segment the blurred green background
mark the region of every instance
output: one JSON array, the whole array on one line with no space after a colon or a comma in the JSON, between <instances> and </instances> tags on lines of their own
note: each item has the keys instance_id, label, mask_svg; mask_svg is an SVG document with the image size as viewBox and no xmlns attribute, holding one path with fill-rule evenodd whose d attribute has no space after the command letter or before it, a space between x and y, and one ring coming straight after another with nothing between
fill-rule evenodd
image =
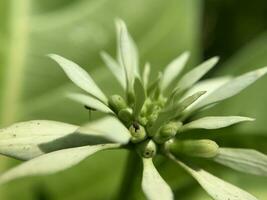
<instances>
[{"instance_id":1,"label":"blurred green background","mask_svg":"<svg viewBox=\"0 0 267 200\"><path fill-rule=\"evenodd\" d=\"M140 53L142 66L147 61L151 62L154 74L165 66L175 57L185 50L191 50L191 58L187 70L207 58L216 55L222 56L219 65L207 75L214 76L233 74L235 75L267 65L267 0L242 1L214 0L83 0L0 0L0 127L7 126L14 122L35 119L45 119L62 121L80 125L88 120L88 114L83 107L68 100L64 96L65 92L74 88L56 64L44 56L49 53L57 53L74 61L91 73L93 78L107 94L118 92L120 88L115 79L111 78L111 73L104 67L99 55L100 50L105 50L114 55L116 42L114 23L114 18L119 17L126 21L130 32L137 43ZM115 199L119 190L124 168L127 152L110 151L98 153L75 167L63 172L45 177L24 178L6 185L0 188L0 200L6 200L92 200L106 200ZM211 137L223 146L242 147L249 147L267 153L267 128L266 124L267 116L267 76L239 95L215 107L207 112L215 115L243 115L257 118L256 122L224 129ZM210 199L200 188L189 175L177 166L159 158L158 163L158 169L174 190L177 199L189 200L194 199ZM219 176L249 191L260 199L267 199L267 182L266 178L242 174L209 162L206 167ZM12 159L0 157L0 174L17 162ZM138 200L144 198L140 190L140 183L133 176L134 196L128 198ZM98 113L94 113L93 118L101 117Z\"/></svg>"}]
</instances>

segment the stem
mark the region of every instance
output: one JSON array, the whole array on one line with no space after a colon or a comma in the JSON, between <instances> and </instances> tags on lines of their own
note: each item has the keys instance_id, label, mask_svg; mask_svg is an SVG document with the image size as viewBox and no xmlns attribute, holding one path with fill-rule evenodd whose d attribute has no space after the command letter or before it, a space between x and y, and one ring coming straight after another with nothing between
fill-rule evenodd
<instances>
[{"instance_id":1,"label":"stem","mask_svg":"<svg viewBox=\"0 0 267 200\"><path fill-rule=\"evenodd\" d=\"M139 178L138 173L139 173L141 168L141 164L140 159L136 152L132 149L129 152L126 163L123 178L120 187L119 192L117 196L116 200L126 200L131 199L132 194L133 194L137 179Z\"/></svg>"}]
</instances>

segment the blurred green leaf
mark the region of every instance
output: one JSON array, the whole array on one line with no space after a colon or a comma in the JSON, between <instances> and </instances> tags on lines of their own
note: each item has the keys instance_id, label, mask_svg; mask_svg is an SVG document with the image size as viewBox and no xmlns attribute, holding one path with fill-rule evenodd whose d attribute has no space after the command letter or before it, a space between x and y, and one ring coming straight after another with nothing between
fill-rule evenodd
<instances>
[{"instance_id":1,"label":"blurred green leaf","mask_svg":"<svg viewBox=\"0 0 267 200\"><path fill-rule=\"evenodd\" d=\"M201 7L201 1L187 0L178 1L174 0L150 0L146 1L114 0L80 0L76 1L64 0L32 1L26 0L18 1L1 0L0 21L1 25L0 34L1 47L0 54L0 77L1 125L7 125L17 120L46 119L64 121L71 123L80 123L88 120L87 112L79 105L65 99L64 93L74 87L57 66L43 55L51 53L57 53L74 61L89 71L93 78L107 94L118 93L119 88L114 79L110 79L110 73L103 66L98 54L100 50L107 50L114 56L115 50L115 34L114 21L115 17L119 17L126 21L130 31L140 50L141 64L150 61L154 75L157 69L161 69L172 59L185 50L191 51L192 57L189 66L193 65L199 56L199 34ZM55 199L102 199L115 193L120 179L122 164L125 154L121 153L115 153L105 157L105 162L100 158L93 162L85 162L81 166L47 179L52 181L47 181L44 185ZM25 194L26 200L31 192L31 187L25 188L14 185L3 189L7 195L7 199L21 198L11 191L17 190L17 194ZM92 118L101 116L97 112ZM36 179L33 179L32 184L29 180L29 185L34 184ZM107 193L101 192L104 186ZM112 164L112 169L105 169ZM94 189L94 194L89 193ZM100 173L100 169L106 171ZM75 188L73 183L75 179Z\"/></svg>"}]
</instances>

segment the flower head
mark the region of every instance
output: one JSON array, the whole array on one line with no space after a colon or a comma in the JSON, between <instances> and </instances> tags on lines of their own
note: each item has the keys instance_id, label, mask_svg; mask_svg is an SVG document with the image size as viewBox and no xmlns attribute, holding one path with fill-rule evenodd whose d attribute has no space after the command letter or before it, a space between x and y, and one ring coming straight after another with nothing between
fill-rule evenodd
<instances>
[{"instance_id":1,"label":"flower head","mask_svg":"<svg viewBox=\"0 0 267 200\"><path fill-rule=\"evenodd\" d=\"M237 170L257 175L267 176L267 157L256 150L227 148L219 147L216 142L205 138L199 139L185 139L181 137L191 130L200 129L219 129L238 123L255 120L251 118L238 116L210 116L196 119L192 118L196 113L213 106L220 102L237 94L267 73L267 67L250 72L235 78L222 77L199 81L218 61L218 57L213 57L181 76L182 71L189 57L189 52L183 53L168 65L158 76L154 81L150 81L150 64L146 64L141 74L137 48L123 21L116 20L118 36L118 56L117 61L103 51L101 55L106 65L111 71L122 87L125 97L117 94L107 97L96 84L87 72L73 62L55 54L48 55L58 63L72 82L87 93L70 93L67 97L84 105L88 108L108 114L107 117L80 127L59 122L41 120L18 123L0 131L0 153L20 159L28 161L8 171L0 177L0 184L17 178L32 175L55 173L73 166L89 156L101 150L118 148L130 150L138 154L143 164L142 188L146 197L151 200L170 200L174 198L170 188L160 175L153 164L153 158L158 155L162 155L177 163L196 179L212 198L219 200L233 199L238 200L253 200L257 199L245 191L225 182L190 162L193 157L212 160Z\"/></svg>"}]
</instances>

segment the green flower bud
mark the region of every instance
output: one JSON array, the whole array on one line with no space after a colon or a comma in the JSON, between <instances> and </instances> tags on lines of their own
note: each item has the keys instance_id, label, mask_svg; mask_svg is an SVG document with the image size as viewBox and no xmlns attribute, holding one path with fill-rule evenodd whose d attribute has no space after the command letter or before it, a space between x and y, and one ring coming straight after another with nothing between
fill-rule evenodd
<instances>
[{"instance_id":1,"label":"green flower bud","mask_svg":"<svg viewBox=\"0 0 267 200\"><path fill-rule=\"evenodd\" d=\"M128 108L125 108L121 110L118 112L118 118L127 125L127 127L129 126L133 119L133 113L132 109Z\"/></svg>"},{"instance_id":2,"label":"green flower bud","mask_svg":"<svg viewBox=\"0 0 267 200\"><path fill-rule=\"evenodd\" d=\"M127 108L127 105L124 99L119 95L112 95L109 99L109 105L115 113L119 113L120 110Z\"/></svg>"},{"instance_id":3,"label":"green flower bud","mask_svg":"<svg viewBox=\"0 0 267 200\"><path fill-rule=\"evenodd\" d=\"M147 140L143 142L138 144L136 147L136 149L140 156L146 158L150 158L156 155L157 149L157 147L155 143L153 143L155 142L151 140Z\"/></svg>"},{"instance_id":4,"label":"green flower bud","mask_svg":"<svg viewBox=\"0 0 267 200\"><path fill-rule=\"evenodd\" d=\"M142 126L146 126L147 122L148 121L146 117L138 117L138 121Z\"/></svg>"},{"instance_id":5,"label":"green flower bud","mask_svg":"<svg viewBox=\"0 0 267 200\"><path fill-rule=\"evenodd\" d=\"M217 155L219 146L214 141L206 139L203 139L199 140L183 140L185 141L177 140L173 140L169 142L166 143L165 148L175 156L180 156L178 155L184 154L189 156L202 157L207 158L211 158Z\"/></svg>"},{"instance_id":6,"label":"green flower bud","mask_svg":"<svg viewBox=\"0 0 267 200\"><path fill-rule=\"evenodd\" d=\"M174 137L180 128L181 128L182 124L181 122L169 122L161 127L157 133L153 136L153 140L160 144L164 143L165 142Z\"/></svg>"},{"instance_id":7,"label":"green flower bud","mask_svg":"<svg viewBox=\"0 0 267 200\"><path fill-rule=\"evenodd\" d=\"M131 140L133 143L137 143L143 141L146 137L146 135L147 137L146 132L143 126L142 126L137 123L133 123L130 127L129 129L130 133L132 136Z\"/></svg>"}]
</instances>

